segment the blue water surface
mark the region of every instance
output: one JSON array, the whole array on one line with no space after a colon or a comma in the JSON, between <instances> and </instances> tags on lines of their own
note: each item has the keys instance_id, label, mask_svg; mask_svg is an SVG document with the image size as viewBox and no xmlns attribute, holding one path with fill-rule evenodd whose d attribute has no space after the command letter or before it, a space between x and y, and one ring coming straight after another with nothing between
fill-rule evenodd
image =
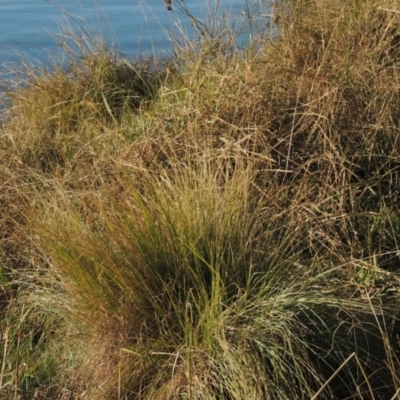
<instances>
[{"instance_id":1,"label":"blue water surface","mask_svg":"<svg viewBox=\"0 0 400 400\"><path fill-rule=\"evenodd\" d=\"M238 24L246 20L244 10L252 4L250 0L220 0L217 12L215 8L216 1L210 0L176 0L171 12L167 11L163 0L126 0L122 1L108 0L0 0L0 67L3 72L6 67L19 62L23 58L35 63L48 63L57 53L57 40L66 36L70 28L82 36L83 31L95 36L101 34L108 45L115 47L129 57L148 54L167 55L171 53L170 33L180 36L180 30L184 30L187 35L193 35L193 29L190 24L190 19L184 15L180 6L186 6L190 13L201 21L205 20L209 13L217 22L222 20L226 14L230 14L230 22ZM265 3L265 0L255 0L254 4Z\"/></svg>"}]
</instances>

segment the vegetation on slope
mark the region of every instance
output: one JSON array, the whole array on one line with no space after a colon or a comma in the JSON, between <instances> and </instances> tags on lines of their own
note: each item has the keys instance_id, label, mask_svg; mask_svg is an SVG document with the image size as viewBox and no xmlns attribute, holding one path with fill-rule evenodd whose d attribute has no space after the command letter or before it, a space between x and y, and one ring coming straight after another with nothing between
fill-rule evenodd
<instances>
[{"instance_id":1,"label":"vegetation on slope","mask_svg":"<svg viewBox=\"0 0 400 400\"><path fill-rule=\"evenodd\" d=\"M1 397L19 399L293 399L396 398L400 392L399 292L400 192L400 10L394 1L286 0L274 9L277 30L239 51L230 40L206 31L199 45L178 49L172 62L139 60L132 63L104 47L82 48L83 58L72 59L68 69L56 68L50 72L27 69L28 84L11 92L0 133L0 305L2 335L0 383Z\"/></svg>"}]
</instances>

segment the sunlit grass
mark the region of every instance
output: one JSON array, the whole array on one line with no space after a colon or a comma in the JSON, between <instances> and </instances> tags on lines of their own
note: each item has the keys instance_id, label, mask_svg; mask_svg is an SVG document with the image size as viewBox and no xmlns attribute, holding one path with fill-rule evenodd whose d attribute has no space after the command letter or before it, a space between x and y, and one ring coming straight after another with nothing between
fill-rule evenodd
<instances>
[{"instance_id":1,"label":"sunlit grass","mask_svg":"<svg viewBox=\"0 0 400 400\"><path fill-rule=\"evenodd\" d=\"M69 68L56 67L51 71L27 69L27 84L9 93L10 102L0 133L0 311L2 322L0 389L7 398L173 399L396 398L399 392L398 323L399 253L399 69L398 30L400 14L395 2L314 1L285 1L271 11L275 25L268 39L252 37L251 52L234 44L234 34L216 23L214 33L192 45L187 40L176 44L176 57L166 63L151 59L132 62L100 45L92 47L76 39L74 51L81 49L80 58L72 58Z\"/></svg>"}]
</instances>

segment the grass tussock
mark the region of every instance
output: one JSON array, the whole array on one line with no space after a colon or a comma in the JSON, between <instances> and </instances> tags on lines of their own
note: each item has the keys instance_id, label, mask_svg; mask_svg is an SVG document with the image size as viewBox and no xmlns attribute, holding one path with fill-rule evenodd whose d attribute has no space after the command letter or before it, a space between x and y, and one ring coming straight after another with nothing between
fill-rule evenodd
<instances>
[{"instance_id":1,"label":"grass tussock","mask_svg":"<svg viewBox=\"0 0 400 400\"><path fill-rule=\"evenodd\" d=\"M249 48L240 50L223 29L219 36L205 35L199 44L178 48L174 60L162 63L152 60L129 61L105 48L82 48L81 58L71 58L68 68L55 67L52 71L27 69L27 84L9 92L9 107L3 116L0 141L0 309L2 333L0 391L4 398L119 399L303 399L395 399L399 394L399 299L400 183L399 109L400 103L400 11L395 1L283 1L273 9L274 26L270 36L253 37Z\"/></svg>"}]
</instances>

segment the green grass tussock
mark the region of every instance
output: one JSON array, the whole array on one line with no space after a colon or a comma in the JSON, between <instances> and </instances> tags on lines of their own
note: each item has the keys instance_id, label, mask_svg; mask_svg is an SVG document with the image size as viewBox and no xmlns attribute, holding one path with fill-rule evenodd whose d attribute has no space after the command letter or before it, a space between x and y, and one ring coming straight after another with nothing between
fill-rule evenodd
<instances>
[{"instance_id":1,"label":"green grass tussock","mask_svg":"<svg viewBox=\"0 0 400 400\"><path fill-rule=\"evenodd\" d=\"M27 84L9 91L9 106L3 115L0 137L0 308L2 335L0 381L0 397L18 399L345 399L395 399L399 394L399 259L400 219L398 199L400 193L399 98L400 81L399 10L394 1L283 1L273 7L274 25L270 35L252 36L248 48L239 49L231 32L222 29L215 37L208 33L196 44L176 48L174 58L168 61L148 60L129 61L104 47L81 45L80 57L70 59L69 66L48 71L27 67Z\"/></svg>"}]
</instances>

